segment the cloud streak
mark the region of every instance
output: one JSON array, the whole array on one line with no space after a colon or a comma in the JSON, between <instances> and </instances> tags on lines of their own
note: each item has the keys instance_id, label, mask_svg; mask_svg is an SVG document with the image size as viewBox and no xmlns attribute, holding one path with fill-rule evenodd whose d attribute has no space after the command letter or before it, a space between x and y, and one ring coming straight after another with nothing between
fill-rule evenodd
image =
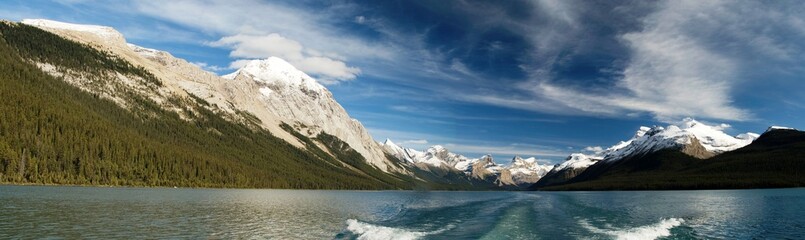
<instances>
[{"instance_id":1,"label":"cloud streak","mask_svg":"<svg viewBox=\"0 0 805 240\"><path fill-rule=\"evenodd\" d=\"M566 26L562 28L548 27L529 32L535 37L531 41L536 50L530 63L522 67L529 73L530 80L517 84L518 88L504 94L496 93L479 96L464 97L462 100L512 108L563 115L582 115L618 118L648 115L659 121L667 122L688 116L710 119L741 121L752 120L756 118L750 110L735 103L736 88L751 85L746 74L747 67L762 66L775 74L784 74L792 69L801 72L801 68L794 65L791 57L803 52L802 46L780 36L802 36L803 18L785 6L752 2L741 4L725 1L661 1L637 22L638 27L614 36L617 44L625 48L622 59L615 59L612 69L598 69L616 73L608 80L585 79L592 85L581 85L556 72L563 63L573 61L572 54L587 55L578 45L577 29L590 31L579 18L584 15L560 6L568 2L540 1L552 9L565 9L550 15L552 26ZM576 49L571 54L543 49ZM774 63L759 63L755 59L769 59ZM623 12L629 6L621 6L615 9ZM578 11L583 11L585 4L579 4ZM555 29L569 29L563 33Z\"/></svg>"}]
</instances>

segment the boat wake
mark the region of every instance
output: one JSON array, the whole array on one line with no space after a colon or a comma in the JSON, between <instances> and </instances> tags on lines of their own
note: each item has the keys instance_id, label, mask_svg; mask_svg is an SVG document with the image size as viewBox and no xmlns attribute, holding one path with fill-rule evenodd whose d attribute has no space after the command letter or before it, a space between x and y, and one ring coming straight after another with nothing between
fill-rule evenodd
<instances>
[{"instance_id":1,"label":"boat wake","mask_svg":"<svg viewBox=\"0 0 805 240\"><path fill-rule=\"evenodd\" d=\"M620 229L610 228L599 228L590 224L588 221L584 220L579 221L579 224L591 232L610 236L616 239L626 240L637 239L656 239L662 237L666 237L671 235L670 229L682 225L685 220L678 218L670 218L668 219L664 219L657 223L649 225L631 228Z\"/></svg>"},{"instance_id":2,"label":"boat wake","mask_svg":"<svg viewBox=\"0 0 805 240\"><path fill-rule=\"evenodd\" d=\"M442 233L452 228L452 224L446 227L435 231L424 232L426 231L414 231L405 229L381 226L367 223L352 219L347 219L347 230L355 234L355 239L366 240L409 240L418 239L429 235Z\"/></svg>"}]
</instances>

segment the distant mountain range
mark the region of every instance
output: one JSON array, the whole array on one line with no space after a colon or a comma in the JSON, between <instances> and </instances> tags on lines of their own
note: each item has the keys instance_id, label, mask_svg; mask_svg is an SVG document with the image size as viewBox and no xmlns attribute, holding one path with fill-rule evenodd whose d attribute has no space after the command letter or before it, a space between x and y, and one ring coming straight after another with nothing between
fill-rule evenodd
<instances>
[{"instance_id":1,"label":"distant mountain range","mask_svg":"<svg viewBox=\"0 0 805 240\"><path fill-rule=\"evenodd\" d=\"M546 165L540 165L534 157L524 159L519 156L515 156L510 163L504 166L496 163L491 155L485 155L479 158L470 158L451 152L443 146L437 145L431 147L424 151L419 151L409 148L404 148L399 146L388 139L383 144L384 148L388 154L399 160L404 164L424 171L435 172L450 172L459 173L476 180L484 181L500 187L512 189L517 189L530 186L551 170L554 166Z\"/></svg>"},{"instance_id":2,"label":"distant mountain range","mask_svg":"<svg viewBox=\"0 0 805 240\"><path fill-rule=\"evenodd\" d=\"M359 121L352 119L324 86L280 58L252 60L233 73L219 76L165 52L129 44L118 31L105 26L79 25L38 19L17 22L0 21L0 111L0 182L19 183L158 186L347 189L441 189L458 190L523 189L546 190L599 189L680 189L802 186L803 135L802 131L776 127L760 135L751 133L729 136L722 131L725 126L711 126L691 119L666 127L641 127L632 138L599 152L571 154L565 162L553 166L538 163L536 158L514 157L508 164L497 164L491 154L471 159L437 145L422 151L402 147L389 140L377 143Z\"/></svg>"}]
</instances>

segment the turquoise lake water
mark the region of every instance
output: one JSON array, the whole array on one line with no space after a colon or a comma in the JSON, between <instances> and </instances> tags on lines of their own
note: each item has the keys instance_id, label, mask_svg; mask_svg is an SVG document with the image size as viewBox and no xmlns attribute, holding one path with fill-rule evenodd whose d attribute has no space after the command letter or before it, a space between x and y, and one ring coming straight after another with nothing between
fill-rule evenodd
<instances>
[{"instance_id":1,"label":"turquoise lake water","mask_svg":"<svg viewBox=\"0 0 805 240\"><path fill-rule=\"evenodd\" d=\"M592 192L448 192L272 190L130 188L27 186L0 186L0 239L59 238L75 239L80 238L145 238L240 239L244 238L271 239L729 239L776 238L805 239L805 189L688 191Z\"/></svg>"}]
</instances>

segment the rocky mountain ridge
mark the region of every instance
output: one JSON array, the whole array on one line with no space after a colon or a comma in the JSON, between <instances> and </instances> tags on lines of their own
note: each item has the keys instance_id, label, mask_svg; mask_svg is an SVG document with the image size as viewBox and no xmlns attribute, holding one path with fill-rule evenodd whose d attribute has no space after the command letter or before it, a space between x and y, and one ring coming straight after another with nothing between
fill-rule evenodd
<instances>
[{"instance_id":1,"label":"rocky mountain ridge","mask_svg":"<svg viewBox=\"0 0 805 240\"><path fill-rule=\"evenodd\" d=\"M401 147L389 139L386 139L382 144L387 153L408 164L424 169L436 168L459 171L472 178L492 182L499 186L504 186L523 187L534 183L551 170L554 166L539 164L535 157L525 158L516 155L509 164L503 165L496 163L491 155L485 155L478 158L469 158L459 154L453 153L443 146L439 145L435 145L430 147L424 151L419 151L414 149Z\"/></svg>"}]
</instances>

